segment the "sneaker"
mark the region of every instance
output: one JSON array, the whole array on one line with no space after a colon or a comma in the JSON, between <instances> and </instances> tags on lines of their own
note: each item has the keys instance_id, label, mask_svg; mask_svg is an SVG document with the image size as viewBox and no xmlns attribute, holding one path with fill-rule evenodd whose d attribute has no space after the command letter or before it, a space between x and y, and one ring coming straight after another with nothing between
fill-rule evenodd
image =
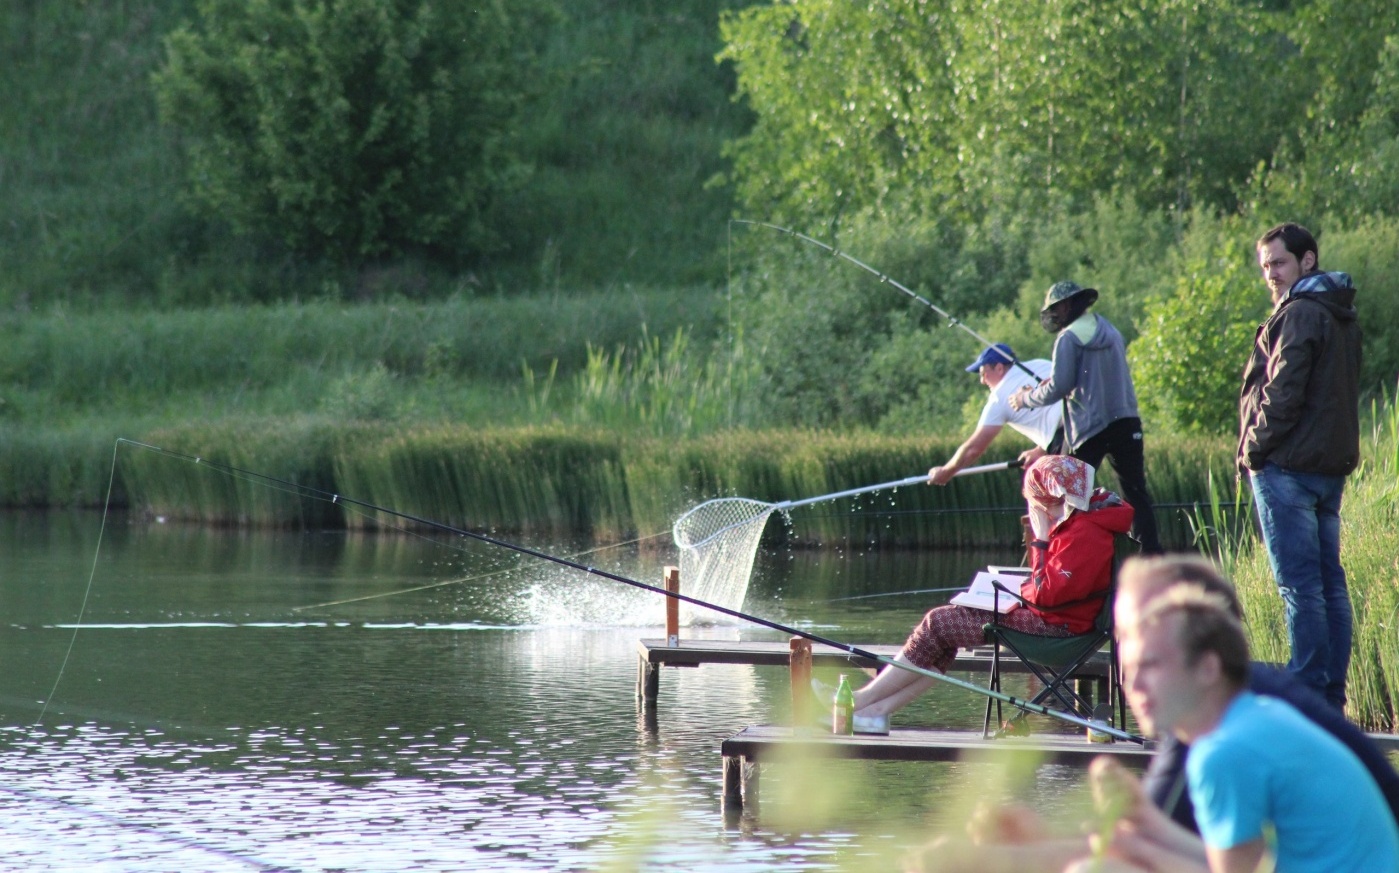
<instances>
[{"instance_id":1,"label":"sneaker","mask_svg":"<svg viewBox=\"0 0 1399 873\"><path fill-rule=\"evenodd\" d=\"M857 713L853 717L853 734L886 735L890 734L890 718L888 714L863 716Z\"/></svg>"}]
</instances>

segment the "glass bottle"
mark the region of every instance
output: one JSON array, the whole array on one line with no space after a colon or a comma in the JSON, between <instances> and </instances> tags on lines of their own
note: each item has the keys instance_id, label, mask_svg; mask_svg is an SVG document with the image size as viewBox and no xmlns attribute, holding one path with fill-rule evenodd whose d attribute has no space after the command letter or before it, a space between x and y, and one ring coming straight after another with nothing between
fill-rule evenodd
<instances>
[{"instance_id":1,"label":"glass bottle","mask_svg":"<svg viewBox=\"0 0 1399 873\"><path fill-rule=\"evenodd\" d=\"M840 674L840 681L834 698L832 732L838 735L853 735L854 695L846 674Z\"/></svg>"}]
</instances>

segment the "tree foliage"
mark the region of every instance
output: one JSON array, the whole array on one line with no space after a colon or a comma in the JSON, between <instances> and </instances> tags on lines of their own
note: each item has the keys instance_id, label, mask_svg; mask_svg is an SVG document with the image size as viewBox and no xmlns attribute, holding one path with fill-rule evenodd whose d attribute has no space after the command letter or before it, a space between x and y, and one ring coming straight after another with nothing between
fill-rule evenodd
<instances>
[{"instance_id":1,"label":"tree foliage","mask_svg":"<svg viewBox=\"0 0 1399 873\"><path fill-rule=\"evenodd\" d=\"M518 171L508 139L522 100L512 16L500 2L440 5L424 0L202 0L198 27L182 27L167 37L168 63L154 78L163 119L184 133L193 198L243 233L271 236L299 254L353 264L422 250L459 255L479 251L493 242L481 214Z\"/></svg>"},{"instance_id":2,"label":"tree foliage","mask_svg":"<svg viewBox=\"0 0 1399 873\"><path fill-rule=\"evenodd\" d=\"M1258 275L1253 252L1236 233L1221 240L1211 252L1190 257L1178 275L1173 295L1153 307L1136 341L1129 347L1129 361L1146 417L1185 433L1226 434L1237 428L1237 405L1241 374L1256 327L1267 314L1268 295Z\"/></svg>"},{"instance_id":3,"label":"tree foliage","mask_svg":"<svg viewBox=\"0 0 1399 873\"><path fill-rule=\"evenodd\" d=\"M1357 239L1389 240L1399 208L1399 24L1388 0L1094 2L983 0L772 0L722 17L723 58L736 66L739 95L756 114L751 132L729 145L740 206L754 217L780 221L853 249L906 231L904 246L870 245L871 257L901 249L904 263L936 262L948 268L914 285L990 336L1033 355L1043 291L1055 280L1073 279L1103 292L1098 307L1128 337L1147 414L1173 429L1214 433L1232 429L1238 378L1250 335L1267 306L1250 250L1258 231L1280 220L1300 220L1319 233L1334 225L1357 229ZM802 314L804 296L781 283L809 284L806 268L792 264L783 278L763 259L751 314L770 360L799 359L816 344L832 352L809 360L829 398L787 372L772 377L779 396L810 397L799 408L906 425L921 419L929 425L976 390L958 380L928 323L872 319L864 312ZM1356 260L1384 286L1393 256ZM1367 364L1367 389L1387 374ZM840 295L827 294L831 305L855 305Z\"/></svg>"},{"instance_id":4,"label":"tree foliage","mask_svg":"<svg viewBox=\"0 0 1399 873\"><path fill-rule=\"evenodd\" d=\"M1049 198L1085 199L1116 189L1147 205L1186 207L1197 201L1229 206L1238 181L1277 146L1279 113L1295 118L1302 108L1274 99L1290 54L1278 41L1282 18L1251 5L1173 0L1148 5L1074 0L1028 3L1005 0L878 0L861 4L815 0L759 6L724 17L725 58L737 64L740 94L758 114L753 131L730 148L746 205L777 217L823 220L896 198L913 200L926 210L977 218L998 211L1040 207Z\"/></svg>"}]
</instances>

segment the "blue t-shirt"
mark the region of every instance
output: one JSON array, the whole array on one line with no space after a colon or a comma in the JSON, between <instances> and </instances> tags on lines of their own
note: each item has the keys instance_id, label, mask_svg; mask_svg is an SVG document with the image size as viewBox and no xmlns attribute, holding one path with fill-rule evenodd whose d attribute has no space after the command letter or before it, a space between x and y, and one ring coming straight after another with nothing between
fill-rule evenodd
<instances>
[{"instance_id":1,"label":"blue t-shirt","mask_svg":"<svg viewBox=\"0 0 1399 873\"><path fill-rule=\"evenodd\" d=\"M1230 704L1217 728L1192 744L1186 766L1189 787L1202 837L1209 847L1228 848L1265 836L1265 823L1274 826L1277 873L1329 873L1333 871L1399 871L1399 832L1379 790L1351 751L1284 702L1243 692Z\"/></svg>"},{"instance_id":2,"label":"blue t-shirt","mask_svg":"<svg viewBox=\"0 0 1399 873\"><path fill-rule=\"evenodd\" d=\"M1339 710L1291 673L1274 665L1255 662L1250 665L1248 690L1258 695L1279 698L1292 706L1305 717L1334 736L1354 754L1376 782L1390 809L1391 816L1399 824L1399 776L1383 751ZM1143 785L1152 801L1178 823L1192 832L1198 832L1188 792L1185 788L1185 762L1189 747L1168 734L1161 738L1160 746L1143 777Z\"/></svg>"}]
</instances>

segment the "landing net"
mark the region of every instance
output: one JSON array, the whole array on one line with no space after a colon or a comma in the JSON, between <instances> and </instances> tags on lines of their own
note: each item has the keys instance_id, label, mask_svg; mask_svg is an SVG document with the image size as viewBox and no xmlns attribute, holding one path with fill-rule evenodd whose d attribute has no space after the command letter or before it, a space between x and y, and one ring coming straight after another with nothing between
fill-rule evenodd
<instances>
[{"instance_id":1,"label":"landing net","mask_svg":"<svg viewBox=\"0 0 1399 873\"><path fill-rule=\"evenodd\" d=\"M768 518L779 506L775 504L744 498L720 498L700 504L679 518L673 526L674 541L680 550L680 575L682 592L695 598L736 610L742 607L761 537ZM680 605L680 619L683 624L702 623L712 620L713 613L682 601Z\"/></svg>"}]
</instances>

